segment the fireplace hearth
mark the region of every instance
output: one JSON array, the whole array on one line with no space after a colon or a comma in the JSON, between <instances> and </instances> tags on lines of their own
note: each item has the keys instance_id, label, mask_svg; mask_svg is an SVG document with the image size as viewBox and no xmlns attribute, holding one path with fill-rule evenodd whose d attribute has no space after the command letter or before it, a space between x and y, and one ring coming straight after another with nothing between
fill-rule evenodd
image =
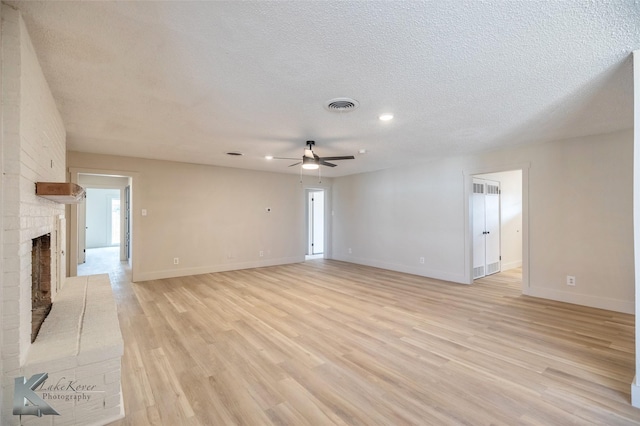
<instances>
[{"instance_id":1,"label":"fireplace hearth","mask_svg":"<svg viewBox=\"0 0 640 426\"><path fill-rule=\"evenodd\" d=\"M32 323L31 344L35 341L41 326L51 309L52 304L51 293L51 238L50 234L46 234L32 240Z\"/></svg>"}]
</instances>

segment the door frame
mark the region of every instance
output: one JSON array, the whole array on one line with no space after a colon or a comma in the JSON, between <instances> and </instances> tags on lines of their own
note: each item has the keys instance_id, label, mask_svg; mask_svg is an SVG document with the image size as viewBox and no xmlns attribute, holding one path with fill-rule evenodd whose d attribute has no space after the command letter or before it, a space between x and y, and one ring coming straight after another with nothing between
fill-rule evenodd
<instances>
[{"instance_id":1,"label":"door frame","mask_svg":"<svg viewBox=\"0 0 640 426\"><path fill-rule=\"evenodd\" d=\"M471 206L473 193L473 179L475 175L514 171L520 170L522 173L522 293L527 295L530 285L529 215L529 175L530 163L527 162L464 170L463 175L464 209L464 239L465 243L464 248L465 254L464 258L465 266L464 284L473 284L473 253L472 226L473 214Z\"/></svg>"},{"instance_id":2,"label":"door frame","mask_svg":"<svg viewBox=\"0 0 640 426\"><path fill-rule=\"evenodd\" d=\"M331 187L320 183L316 183L314 184L305 184L303 187L303 194L302 196L304 205L303 212L305 216L304 221L305 232L304 243L304 257L308 251L309 225L308 198L308 193L320 191L324 192L324 249L322 255L323 258L328 259L332 259L332 241L331 237L332 227L332 219L333 213L331 201Z\"/></svg>"},{"instance_id":3,"label":"door frame","mask_svg":"<svg viewBox=\"0 0 640 426\"><path fill-rule=\"evenodd\" d=\"M84 201L78 205L76 209L77 213L77 233L78 249L77 247L78 257L77 264L84 264L86 261L86 210L87 200L86 195Z\"/></svg>"},{"instance_id":4,"label":"door frame","mask_svg":"<svg viewBox=\"0 0 640 426\"><path fill-rule=\"evenodd\" d=\"M69 219L67 223L67 245L68 249L67 264L67 270L70 277L77 276L78 242L79 235L78 228L78 210L85 203L68 205ZM79 179L79 175L83 174L130 178L130 195L131 193L130 208L132 213L135 206L139 205L139 191L135 191L136 186L139 179L139 173L127 171L100 169L80 168L69 168L69 175L70 182L78 184ZM129 217L130 221L129 225L131 230L130 241L130 256L129 260L131 268L132 277L132 281L136 281L139 268L139 258L136 241L140 233L138 220L134 220L135 215L131 213ZM125 190L121 190L121 198L123 191Z\"/></svg>"},{"instance_id":5,"label":"door frame","mask_svg":"<svg viewBox=\"0 0 640 426\"><path fill-rule=\"evenodd\" d=\"M307 207L306 223L307 235L307 255L314 255L324 254L325 251L326 241L325 229L327 220L326 219L326 210L325 205L326 191L323 189L306 189ZM313 225L316 223L314 211L310 204L311 194L322 193L322 253L314 253L314 236L315 234Z\"/></svg>"}]
</instances>

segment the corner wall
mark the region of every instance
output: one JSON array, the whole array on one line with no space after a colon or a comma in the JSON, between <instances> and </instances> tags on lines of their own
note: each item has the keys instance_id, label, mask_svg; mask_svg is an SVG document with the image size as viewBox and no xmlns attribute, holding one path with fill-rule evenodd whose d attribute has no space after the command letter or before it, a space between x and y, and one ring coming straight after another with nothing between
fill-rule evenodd
<instances>
[{"instance_id":1,"label":"corner wall","mask_svg":"<svg viewBox=\"0 0 640 426\"><path fill-rule=\"evenodd\" d=\"M3 108L0 106L0 206L4 206L4 159L3 150L4 152ZM2 54L3 38L2 34L3 22L3 7L0 3L0 96L4 97L4 65L5 61ZM0 213L0 265L4 260L4 208ZM4 311L3 307L4 303L4 291L0 291L0 346L4 340ZM0 380L0 405L4 403L4 384ZM0 270L0 290L4 290L4 274ZM4 374L3 358L0 354L0 375ZM4 420L0 414L0 424Z\"/></svg>"},{"instance_id":2,"label":"corner wall","mask_svg":"<svg viewBox=\"0 0 640 426\"><path fill-rule=\"evenodd\" d=\"M472 156L453 157L406 167L333 179L334 225L333 254L336 259L417 274L462 283L468 283L468 236L465 231L465 176L471 172L516 169L518 164L528 164L528 186L523 201L528 207L528 236L528 269L529 287L522 290L524 294L630 313L634 312L634 278L632 224L632 161L633 131L622 132L565 140ZM576 275L577 286L566 286L566 275ZM425 264L419 264L419 257L425 257Z\"/></svg>"},{"instance_id":3,"label":"corner wall","mask_svg":"<svg viewBox=\"0 0 640 426\"><path fill-rule=\"evenodd\" d=\"M640 274L637 273L640 271L640 50L633 51L633 60L634 120L633 149L633 212L634 228L633 232L634 238L634 246L635 276L634 282L635 288L635 303L636 313L640 313ZM640 385L638 382L638 375L640 372L640 316L636 314L635 321L635 369L636 375L631 387L631 402L633 406L640 408Z\"/></svg>"},{"instance_id":4,"label":"corner wall","mask_svg":"<svg viewBox=\"0 0 640 426\"><path fill-rule=\"evenodd\" d=\"M35 181L64 181L66 134L63 124L46 81L43 75L24 23L18 11L2 3L2 139L3 196L2 211L4 226L2 230L3 239L2 278L2 338L0 349L2 356L2 424L16 424L19 418L12 416L13 379L19 376L30 346L31 320L31 239L50 232L52 240L52 292L58 287L57 267L59 260L55 242L57 237L58 220L64 216L64 206L35 196Z\"/></svg>"}]
</instances>

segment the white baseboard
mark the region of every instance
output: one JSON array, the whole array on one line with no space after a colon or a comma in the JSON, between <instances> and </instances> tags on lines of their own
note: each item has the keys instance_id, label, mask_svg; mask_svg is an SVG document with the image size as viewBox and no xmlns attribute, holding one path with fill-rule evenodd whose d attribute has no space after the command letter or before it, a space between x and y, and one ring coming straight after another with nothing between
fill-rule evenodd
<instances>
[{"instance_id":1,"label":"white baseboard","mask_svg":"<svg viewBox=\"0 0 640 426\"><path fill-rule=\"evenodd\" d=\"M634 301L620 300L589 295L565 292L547 288L535 287L523 288L523 294L530 296L574 304L586 306L630 314L635 314L635 305Z\"/></svg>"},{"instance_id":2,"label":"white baseboard","mask_svg":"<svg viewBox=\"0 0 640 426\"><path fill-rule=\"evenodd\" d=\"M333 259L346 262L379 268L393 271L406 273L430 278L462 284L466 284L464 275L448 273L443 271L434 270L423 267L417 267L392 263L374 260L365 259L348 256L334 256Z\"/></svg>"},{"instance_id":3,"label":"white baseboard","mask_svg":"<svg viewBox=\"0 0 640 426\"><path fill-rule=\"evenodd\" d=\"M515 261L501 264L501 271L506 271L508 270L517 268L522 267L522 260L518 260L520 261Z\"/></svg>"},{"instance_id":4,"label":"white baseboard","mask_svg":"<svg viewBox=\"0 0 640 426\"><path fill-rule=\"evenodd\" d=\"M136 274L136 282L195 275L236 270L249 269L254 268L304 262L305 258L304 255L295 257L285 258L269 259L253 261L211 265L194 268L186 268L145 272Z\"/></svg>"}]
</instances>

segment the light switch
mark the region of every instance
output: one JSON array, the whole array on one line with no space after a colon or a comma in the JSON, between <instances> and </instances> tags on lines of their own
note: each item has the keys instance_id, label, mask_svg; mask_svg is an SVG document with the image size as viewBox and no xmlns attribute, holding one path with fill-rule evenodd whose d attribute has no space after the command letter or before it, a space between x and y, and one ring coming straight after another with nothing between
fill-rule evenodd
<instances>
[{"instance_id":1,"label":"light switch","mask_svg":"<svg viewBox=\"0 0 640 426\"><path fill-rule=\"evenodd\" d=\"M147 211L146 209L142 209L141 213L143 217L144 216L147 216Z\"/></svg>"}]
</instances>

